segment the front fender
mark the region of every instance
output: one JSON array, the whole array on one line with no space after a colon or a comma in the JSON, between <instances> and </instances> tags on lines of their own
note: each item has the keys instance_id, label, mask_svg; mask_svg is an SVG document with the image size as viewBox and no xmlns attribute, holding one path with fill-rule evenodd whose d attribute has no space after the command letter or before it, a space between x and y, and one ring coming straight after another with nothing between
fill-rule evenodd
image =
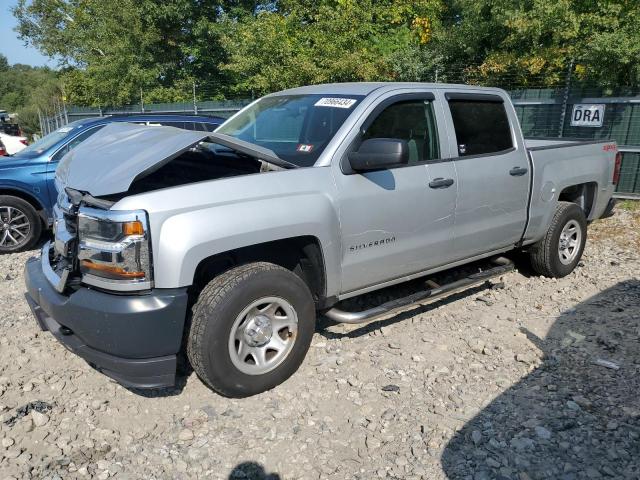
<instances>
[{"instance_id":1,"label":"front fender","mask_svg":"<svg viewBox=\"0 0 640 480\"><path fill-rule=\"evenodd\" d=\"M115 205L114 209L142 208L149 212L153 248L154 282L157 288L174 288L191 285L197 267L201 261L211 256L239 248L298 236L313 236L319 240L325 264L326 296L336 295L340 290L339 227L338 213L334 204L335 186L329 168L312 167L276 172L264 173L199 183L127 198Z\"/></svg>"}]
</instances>

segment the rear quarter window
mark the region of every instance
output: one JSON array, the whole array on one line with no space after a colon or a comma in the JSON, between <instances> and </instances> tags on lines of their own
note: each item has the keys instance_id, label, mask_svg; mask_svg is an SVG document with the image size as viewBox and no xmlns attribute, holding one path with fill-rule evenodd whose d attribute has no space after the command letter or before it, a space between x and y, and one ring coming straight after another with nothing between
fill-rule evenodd
<instances>
[{"instance_id":1,"label":"rear quarter window","mask_svg":"<svg viewBox=\"0 0 640 480\"><path fill-rule=\"evenodd\" d=\"M495 153L513 148L513 141L508 117L503 103L478 100L449 100L449 104L457 141L458 152L460 156L465 156Z\"/></svg>"}]
</instances>

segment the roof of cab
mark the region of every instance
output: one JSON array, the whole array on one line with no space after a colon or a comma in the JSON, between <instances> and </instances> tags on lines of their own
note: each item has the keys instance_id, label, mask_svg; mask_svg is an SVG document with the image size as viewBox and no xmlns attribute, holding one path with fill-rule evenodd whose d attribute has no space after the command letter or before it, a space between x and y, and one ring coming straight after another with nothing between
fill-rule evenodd
<instances>
[{"instance_id":1,"label":"roof of cab","mask_svg":"<svg viewBox=\"0 0 640 480\"><path fill-rule=\"evenodd\" d=\"M437 89L448 88L477 90L480 89L490 91L499 91L500 89L476 86L472 85L451 84L437 83L403 82L347 82L345 83L332 83L306 86L294 88L274 93L273 95L290 95L313 94L361 95L366 96L377 90L383 90L387 91L399 89L426 88Z\"/></svg>"}]
</instances>

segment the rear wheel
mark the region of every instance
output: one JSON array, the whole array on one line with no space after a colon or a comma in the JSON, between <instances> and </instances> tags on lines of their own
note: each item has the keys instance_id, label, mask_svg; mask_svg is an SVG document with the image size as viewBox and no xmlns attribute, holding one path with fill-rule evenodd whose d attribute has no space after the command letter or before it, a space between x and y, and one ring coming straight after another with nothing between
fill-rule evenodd
<instances>
[{"instance_id":1,"label":"rear wheel","mask_svg":"<svg viewBox=\"0 0 640 480\"><path fill-rule=\"evenodd\" d=\"M193 309L192 323L187 346L188 357L195 371L206 384L220 394L231 397L246 397L272 388L288 379L300 366L308 350L315 328L315 304L307 285L293 273L274 264L257 262L229 270L212 280L202 291Z\"/></svg>"},{"instance_id":2,"label":"rear wheel","mask_svg":"<svg viewBox=\"0 0 640 480\"><path fill-rule=\"evenodd\" d=\"M541 275L558 278L566 276L574 270L581 258L586 243L587 231L587 223L583 210L574 203L566 202L559 202L547 233L544 238L534 245L530 251L531 264L534 270Z\"/></svg>"},{"instance_id":3,"label":"rear wheel","mask_svg":"<svg viewBox=\"0 0 640 480\"><path fill-rule=\"evenodd\" d=\"M40 237L42 229L42 223L34 207L23 199L11 196L0 195L0 253L10 253L28 249L33 247Z\"/></svg>"}]
</instances>

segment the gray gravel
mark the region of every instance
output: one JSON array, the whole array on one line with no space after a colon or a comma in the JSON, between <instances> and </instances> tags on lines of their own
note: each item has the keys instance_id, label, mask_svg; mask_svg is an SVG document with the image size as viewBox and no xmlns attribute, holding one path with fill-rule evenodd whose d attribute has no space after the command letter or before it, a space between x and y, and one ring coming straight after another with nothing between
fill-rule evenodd
<instances>
[{"instance_id":1,"label":"gray gravel","mask_svg":"<svg viewBox=\"0 0 640 480\"><path fill-rule=\"evenodd\" d=\"M92 369L37 328L23 298L22 266L31 253L0 256L0 479L23 478L68 479L146 478L367 479L559 479L640 478L640 231L640 215L622 211L613 218L596 223L582 264L572 275L558 281L530 275L525 268L496 280L492 289L476 289L430 306L417 307L390 319L363 326L336 326L322 319L305 363L292 379L272 391L244 400L228 400L212 393L191 373L178 388L144 393L126 390ZM351 303L366 305L387 300L412 285L376 293Z\"/></svg>"}]
</instances>

